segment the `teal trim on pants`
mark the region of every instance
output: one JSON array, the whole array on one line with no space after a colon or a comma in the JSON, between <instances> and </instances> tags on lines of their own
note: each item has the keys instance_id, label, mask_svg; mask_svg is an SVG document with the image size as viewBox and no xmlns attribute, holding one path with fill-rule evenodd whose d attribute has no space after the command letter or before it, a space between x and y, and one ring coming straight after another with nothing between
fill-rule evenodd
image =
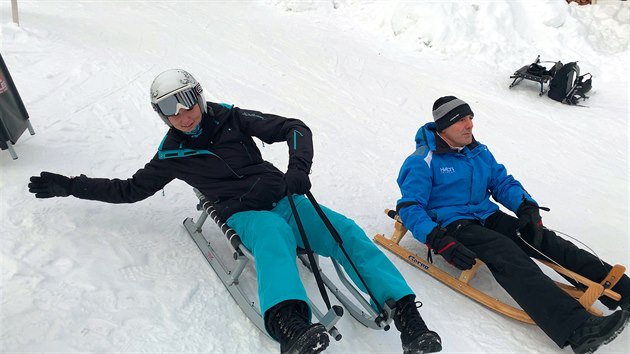
<instances>
[{"instance_id":1,"label":"teal trim on pants","mask_svg":"<svg viewBox=\"0 0 630 354\"><path fill-rule=\"evenodd\" d=\"M258 290L261 310L263 314L274 305L286 300L301 300L308 303L307 295L299 275L296 260L296 248L304 246L291 211L287 196L277 203L276 207L269 211L245 211L234 214L227 220L227 224L239 234L243 243L254 256L258 282ZM324 212L340 235L345 249L378 302L382 305L389 299L396 300L413 293L400 273L386 256L376 246L354 221L321 205ZM339 246L332 236L308 199L301 195L294 195L295 203L310 244L314 252L325 257L331 257L338 261L359 289L365 290Z\"/></svg>"}]
</instances>

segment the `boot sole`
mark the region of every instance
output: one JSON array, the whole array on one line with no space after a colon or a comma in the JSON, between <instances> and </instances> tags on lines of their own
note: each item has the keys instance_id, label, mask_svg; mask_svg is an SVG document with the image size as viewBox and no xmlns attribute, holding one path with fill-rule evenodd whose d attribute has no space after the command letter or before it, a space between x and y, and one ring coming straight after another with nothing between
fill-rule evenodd
<instances>
[{"instance_id":1,"label":"boot sole","mask_svg":"<svg viewBox=\"0 0 630 354\"><path fill-rule=\"evenodd\" d=\"M323 325L319 324L311 327L301 335L291 348L281 354L317 354L323 351L328 347L330 340L325 328Z\"/></svg>"},{"instance_id":2,"label":"boot sole","mask_svg":"<svg viewBox=\"0 0 630 354\"><path fill-rule=\"evenodd\" d=\"M614 340L620 334L621 334L630 321L630 312L625 310L624 311L624 316L626 317L622 317L622 321L623 321L622 325L614 332L612 336L607 339L603 344L607 344Z\"/></svg>"},{"instance_id":3,"label":"boot sole","mask_svg":"<svg viewBox=\"0 0 630 354\"><path fill-rule=\"evenodd\" d=\"M420 336L415 342L414 348L409 348L409 346L403 346L403 354L423 354L440 352L442 350L441 341L440 337L435 332L429 331Z\"/></svg>"},{"instance_id":4,"label":"boot sole","mask_svg":"<svg viewBox=\"0 0 630 354\"><path fill-rule=\"evenodd\" d=\"M601 345L607 344L613 341L625 328L630 321L630 312L624 310L621 318L618 323L618 327L611 336L607 337L604 341L602 337L593 338L584 343L578 348L572 348L575 353L584 354L591 354L595 352Z\"/></svg>"}]
</instances>

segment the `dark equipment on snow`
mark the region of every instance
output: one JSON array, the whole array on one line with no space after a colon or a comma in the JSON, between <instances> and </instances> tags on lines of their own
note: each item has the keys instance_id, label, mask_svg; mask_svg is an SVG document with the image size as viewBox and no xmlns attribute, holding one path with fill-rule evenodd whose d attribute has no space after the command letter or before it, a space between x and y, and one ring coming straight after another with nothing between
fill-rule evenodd
<instances>
[{"instance_id":1,"label":"dark equipment on snow","mask_svg":"<svg viewBox=\"0 0 630 354\"><path fill-rule=\"evenodd\" d=\"M0 150L9 150L13 160L18 158L13 145L27 128L32 136L35 133L29 121L29 116L13 81L6 65L0 54Z\"/></svg>"},{"instance_id":2,"label":"dark equipment on snow","mask_svg":"<svg viewBox=\"0 0 630 354\"><path fill-rule=\"evenodd\" d=\"M578 105L580 99L584 100L589 98L585 95L592 88L592 76L589 72L580 76L580 69L576 62L571 62L565 65L561 62L545 61L540 61L540 54L532 64L524 66L516 71L510 77L514 81L510 84L509 89L515 86L525 79L540 83L540 88L539 97L546 93L544 86L549 81L547 96L553 100L570 105ZM541 63L553 63L553 65L549 70Z\"/></svg>"},{"instance_id":3,"label":"dark equipment on snow","mask_svg":"<svg viewBox=\"0 0 630 354\"><path fill-rule=\"evenodd\" d=\"M571 62L561 67L556 73L549 86L548 97L554 100L571 105L577 105L580 99L584 100L589 97L585 95L592 88L592 76L589 72L580 76L580 69L576 62Z\"/></svg>"},{"instance_id":4,"label":"dark equipment on snow","mask_svg":"<svg viewBox=\"0 0 630 354\"><path fill-rule=\"evenodd\" d=\"M562 63L560 61L556 62L551 62L547 61L543 62L540 61L540 55L538 55L536 59L532 64L524 66L516 71L510 78L514 79L508 88L512 88L525 79L540 83L540 91L539 96L541 96L545 93L544 84L553 79L557 71L562 67ZM549 70L544 65L539 65L542 63L555 63Z\"/></svg>"}]
</instances>

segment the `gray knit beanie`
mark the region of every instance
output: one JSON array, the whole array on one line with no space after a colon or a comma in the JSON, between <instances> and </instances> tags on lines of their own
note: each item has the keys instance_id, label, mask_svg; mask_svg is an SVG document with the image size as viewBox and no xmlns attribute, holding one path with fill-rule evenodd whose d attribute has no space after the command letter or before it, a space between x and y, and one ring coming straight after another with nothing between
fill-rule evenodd
<instances>
[{"instance_id":1,"label":"gray knit beanie","mask_svg":"<svg viewBox=\"0 0 630 354\"><path fill-rule=\"evenodd\" d=\"M433 110L432 112L434 120L436 124L436 129L439 133L458 121L462 118L468 115L474 115L469 105L464 101L453 96L444 96L436 100L433 106Z\"/></svg>"}]
</instances>

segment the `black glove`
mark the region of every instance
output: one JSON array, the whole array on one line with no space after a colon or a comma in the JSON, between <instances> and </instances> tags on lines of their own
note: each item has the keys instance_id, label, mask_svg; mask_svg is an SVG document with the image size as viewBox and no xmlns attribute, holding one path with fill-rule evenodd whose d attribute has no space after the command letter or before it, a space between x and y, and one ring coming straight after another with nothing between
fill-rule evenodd
<instances>
[{"instance_id":1,"label":"black glove","mask_svg":"<svg viewBox=\"0 0 630 354\"><path fill-rule=\"evenodd\" d=\"M539 210L539 206L530 200L525 200L519 207L516 214L519 220L518 228L520 232L529 237L531 237L533 247L540 250L543 236L543 225Z\"/></svg>"},{"instance_id":2,"label":"black glove","mask_svg":"<svg viewBox=\"0 0 630 354\"><path fill-rule=\"evenodd\" d=\"M459 269L464 270L470 269L476 262L477 255L455 239L453 237L446 235L446 229L442 228L438 224L427 237L426 243L435 253L439 254L449 262Z\"/></svg>"},{"instance_id":3,"label":"black glove","mask_svg":"<svg viewBox=\"0 0 630 354\"><path fill-rule=\"evenodd\" d=\"M32 176L28 185L29 189L29 192L34 193L36 198L66 197L71 194L72 179L65 176L44 171L38 176Z\"/></svg>"},{"instance_id":4,"label":"black glove","mask_svg":"<svg viewBox=\"0 0 630 354\"><path fill-rule=\"evenodd\" d=\"M285 174L285 181L289 192L293 194L305 194L309 191L311 187L311 183L309 177L307 173L299 169L295 168L289 168Z\"/></svg>"}]
</instances>

